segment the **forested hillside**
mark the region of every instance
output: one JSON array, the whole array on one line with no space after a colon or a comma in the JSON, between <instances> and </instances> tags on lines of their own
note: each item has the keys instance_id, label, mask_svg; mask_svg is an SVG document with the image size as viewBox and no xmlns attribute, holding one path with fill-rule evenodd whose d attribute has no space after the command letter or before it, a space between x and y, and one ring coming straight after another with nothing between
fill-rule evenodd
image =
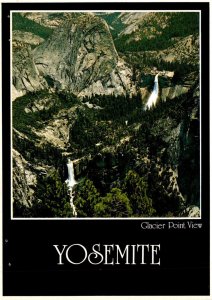
<instances>
[{"instance_id":1,"label":"forested hillside","mask_svg":"<svg viewBox=\"0 0 212 300\"><path fill-rule=\"evenodd\" d=\"M13 15L13 19L12 26L13 24L12 30L19 30L25 32L30 32L39 36L45 39L49 37L52 33L53 32L52 29L48 28L37 23L23 16L19 13L14 13Z\"/></svg>"}]
</instances>

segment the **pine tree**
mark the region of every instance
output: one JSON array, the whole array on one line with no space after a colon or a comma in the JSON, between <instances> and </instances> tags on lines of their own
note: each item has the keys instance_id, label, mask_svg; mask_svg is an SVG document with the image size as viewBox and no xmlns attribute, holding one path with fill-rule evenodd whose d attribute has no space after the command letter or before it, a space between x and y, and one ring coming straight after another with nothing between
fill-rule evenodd
<instances>
[{"instance_id":1,"label":"pine tree","mask_svg":"<svg viewBox=\"0 0 212 300\"><path fill-rule=\"evenodd\" d=\"M129 198L133 211L133 215L136 216L152 216L155 212L155 211L152 205L152 201L147 195L147 184L142 177L141 177L135 172L131 170L127 173L124 184L123 189L127 194Z\"/></svg>"},{"instance_id":2,"label":"pine tree","mask_svg":"<svg viewBox=\"0 0 212 300\"><path fill-rule=\"evenodd\" d=\"M91 180L87 179L88 180L84 180L77 186L76 195L74 201L74 203L76 207L78 215L78 217L93 217L94 215L94 208L95 204L99 202L99 194L96 188Z\"/></svg>"},{"instance_id":3,"label":"pine tree","mask_svg":"<svg viewBox=\"0 0 212 300\"><path fill-rule=\"evenodd\" d=\"M62 182L60 177L57 171L54 171L45 177L43 177L38 180L36 192L35 196L36 200L32 207L32 217L73 217L72 209L70 205L70 198L66 184Z\"/></svg>"},{"instance_id":4,"label":"pine tree","mask_svg":"<svg viewBox=\"0 0 212 300\"><path fill-rule=\"evenodd\" d=\"M132 215L132 211L129 200L126 194L122 192L119 188L113 188L110 193L109 193L104 197L101 198L101 202L100 202L95 205L95 216L98 217L129 217Z\"/></svg>"}]
</instances>

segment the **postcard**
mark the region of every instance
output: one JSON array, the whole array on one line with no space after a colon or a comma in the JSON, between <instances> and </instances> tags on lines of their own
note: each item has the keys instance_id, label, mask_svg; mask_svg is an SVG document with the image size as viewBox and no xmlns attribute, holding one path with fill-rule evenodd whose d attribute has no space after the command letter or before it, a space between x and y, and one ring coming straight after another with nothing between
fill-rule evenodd
<instances>
[{"instance_id":1,"label":"postcard","mask_svg":"<svg viewBox=\"0 0 212 300\"><path fill-rule=\"evenodd\" d=\"M124 3L30 2L2 3L2 108L3 130L3 296L210 296L209 231L210 221L209 206L210 197L209 188L209 3L164 2Z\"/></svg>"}]
</instances>

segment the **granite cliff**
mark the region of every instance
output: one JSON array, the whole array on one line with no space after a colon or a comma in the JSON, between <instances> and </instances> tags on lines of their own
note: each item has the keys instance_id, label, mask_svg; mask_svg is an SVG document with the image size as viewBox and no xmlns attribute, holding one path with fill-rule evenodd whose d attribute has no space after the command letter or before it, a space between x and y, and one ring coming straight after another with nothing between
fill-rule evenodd
<instances>
[{"instance_id":1,"label":"granite cliff","mask_svg":"<svg viewBox=\"0 0 212 300\"><path fill-rule=\"evenodd\" d=\"M132 75L132 71L128 65L120 58L115 48L108 26L104 20L92 14L76 14L68 18L54 30L53 34L44 42L38 41L40 45L32 50L28 46L23 40L18 45L18 40L20 40L20 32L14 31L13 34L16 42L13 57L13 81L15 89L18 93L22 93L27 90L31 91L47 87L59 90L65 90L77 95L80 97L89 96L96 94L113 94L118 95L135 92L131 79ZM30 72L30 78L26 75Z\"/></svg>"}]
</instances>

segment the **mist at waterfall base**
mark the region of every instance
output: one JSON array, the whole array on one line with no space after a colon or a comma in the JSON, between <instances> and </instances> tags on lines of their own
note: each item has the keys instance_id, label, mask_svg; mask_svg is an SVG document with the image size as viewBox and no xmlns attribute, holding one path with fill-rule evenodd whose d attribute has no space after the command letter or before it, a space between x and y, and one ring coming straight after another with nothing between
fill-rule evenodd
<instances>
[{"instance_id":1,"label":"mist at waterfall base","mask_svg":"<svg viewBox=\"0 0 212 300\"><path fill-rule=\"evenodd\" d=\"M156 105L156 102L158 97L159 91L158 76L159 75L158 73L155 77L154 81L154 85L153 90L149 98L145 107L145 110L148 109L152 108L151 107Z\"/></svg>"},{"instance_id":2,"label":"mist at waterfall base","mask_svg":"<svg viewBox=\"0 0 212 300\"><path fill-rule=\"evenodd\" d=\"M73 188L77 183L76 179L75 181L74 168L73 163L69 158L68 160L67 166L68 170L68 179L65 181L67 185L68 189L70 193L70 205L73 211L73 216L76 217L77 215L76 209L74 203L73 204L74 195Z\"/></svg>"}]
</instances>

